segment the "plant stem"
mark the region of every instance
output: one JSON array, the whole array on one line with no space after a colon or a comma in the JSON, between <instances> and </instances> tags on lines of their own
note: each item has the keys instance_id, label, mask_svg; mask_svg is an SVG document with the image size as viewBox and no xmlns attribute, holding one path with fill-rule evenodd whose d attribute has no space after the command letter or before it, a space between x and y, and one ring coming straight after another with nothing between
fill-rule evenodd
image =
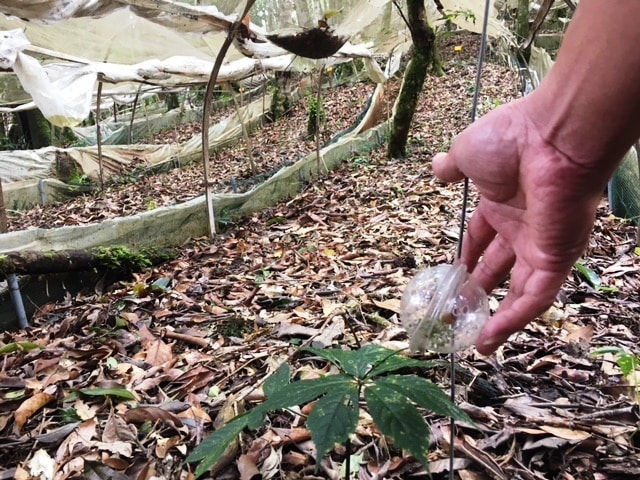
<instances>
[{"instance_id":1,"label":"plant stem","mask_svg":"<svg viewBox=\"0 0 640 480\"><path fill-rule=\"evenodd\" d=\"M351 454L350 441L348 438L345 444L345 450L346 454L345 465L345 478L348 480L352 479L351 478L351 470L350 466Z\"/></svg>"}]
</instances>

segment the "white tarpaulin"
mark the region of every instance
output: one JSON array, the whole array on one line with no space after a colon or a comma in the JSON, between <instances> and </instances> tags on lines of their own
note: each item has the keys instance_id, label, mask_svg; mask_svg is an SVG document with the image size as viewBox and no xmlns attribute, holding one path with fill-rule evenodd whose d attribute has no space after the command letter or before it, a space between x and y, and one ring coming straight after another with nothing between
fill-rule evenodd
<instances>
[{"instance_id":1,"label":"white tarpaulin","mask_svg":"<svg viewBox=\"0 0 640 480\"><path fill-rule=\"evenodd\" d=\"M93 89L97 76L96 72L89 66L68 65L63 68L50 68L46 71L38 61L22 52L29 43L21 29L8 32L2 32L2 42L0 46L0 64L11 66L19 79L25 91L30 94L33 100L46 118L53 124L61 127L77 125L87 118L90 112ZM9 65L12 60L13 64Z\"/></svg>"},{"instance_id":2,"label":"white tarpaulin","mask_svg":"<svg viewBox=\"0 0 640 480\"><path fill-rule=\"evenodd\" d=\"M87 45L100 44L108 45L105 51L86 48L91 57L83 58L73 52L61 54L60 58L74 62L41 65L36 59L23 52L31 47L28 35L18 28L0 33L0 63L5 69L12 68L19 78L24 90L30 94L35 104L50 122L60 127L77 125L89 116L96 80L109 83L136 82L162 86L206 83L213 68L213 55L170 55L175 49L163 49L163 59L152 58L136 63L116 63L108 61L113 52L125 52L129 55L138 48L142 57L149 57L145 52L146 48L156 49L166 36L180 38L174 32L135 15L120 3L51 1L47 15L42 8L31 10L31 4L24 3L25 11L19 11L19 3L0 4L0 10L28 18L38 12L48 19L61 20L70 16L103 13L114 10L110 15L112 29L106 29L101 36L102 42L88 42ZM264 32L258 26L250 25L251 31L260 36L260 42L241 38L243 52L254 58L241 58L223 65L218 75L219 83L237 81L265 71L281 71L300 67L300 62L294 62L293 55L267 41ZM132 7L151 16L152 20L167 23L168 18L180 18L188 14L192 31L200 19L207 29L217 31L231 28L232 20L213 7L197 7L159 0L128 0ZM367 67L375 81L382 81L380 68L373 65L372 54L364 45L353 45L347 42L326 64L343 62L355 57L367 58ZM71 42L83 42L93 29L82 32L70 31L61 36ZM39 46L33 51L56 56L56 51ZM41 26L36 32L46 33L46 27ZM31 32L31 24L27 24L27 33ZM37 2L40 7L48 2Z\"/></svg>"}]
</instances>

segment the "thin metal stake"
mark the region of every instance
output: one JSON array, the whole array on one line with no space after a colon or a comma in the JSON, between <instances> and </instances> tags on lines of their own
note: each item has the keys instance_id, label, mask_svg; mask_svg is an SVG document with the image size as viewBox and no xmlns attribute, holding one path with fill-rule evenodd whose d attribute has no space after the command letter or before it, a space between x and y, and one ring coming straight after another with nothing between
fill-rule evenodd
<instances>
[{"instance_id":1,"label":"thin metal stake","mask_svg":"<svg viewBox=\"0 0 640 480\"><path fill-rule=\"evenodd\" d=\"M489 17L491 0L485 0L485 4L480 48L478 56L474 91L470 119L470 124L476 120L478 102L481 83L481 77L483 66L488 33L488 21ZM457 249L457 258L459 259L462 254L462 249L467 213L469 190L469 179L465 177L463 187L463 196L462 209L460 219L459 233ZM455 421L452 417L450 420L450 432L449 479L454 480L454 465L455 455L454 451L455 433ZM451 399L455 404L455 352L450 353L450 395Z\"/></svg>"}]
</instances>

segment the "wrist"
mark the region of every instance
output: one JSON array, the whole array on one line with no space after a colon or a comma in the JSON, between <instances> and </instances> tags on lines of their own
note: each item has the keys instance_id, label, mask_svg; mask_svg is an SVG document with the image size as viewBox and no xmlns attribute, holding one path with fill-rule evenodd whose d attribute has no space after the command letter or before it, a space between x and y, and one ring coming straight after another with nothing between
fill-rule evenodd
<instances>
[{"instance_id":1,"label":"wrist","mask_svg":"<svg viewBox=\"0 0 640 480\"><path fill-rule=\"evenodd\" d=\"M578 165L599 171L607 176L613 172L627 150L640 136L640 57L637 53L637 46L640 42L640 31L637 27L637 20L640 16L640 3L636 0L620 0L613 6L606 0L582 0L570 25L554 66L538 88L522 102L524 107L543 139Z\"/></svg>"},{"instance_id":2,"label":"wrist","mask_svg":"<svg viewBox=\"0 0 640 480\"><path fill-rule=\"evenodd\" d=\"M521 107L525 116L540 137L542 142L550 147L585 174L593 176L596 183L605 185L626 152L638 137L635 125L630 129L628 124L621 123L621 119L600 101L590 102L588 97L581 97L578 91L563 91L556 89L549 82L522 100Z\"/></svg>"}]
</instances>

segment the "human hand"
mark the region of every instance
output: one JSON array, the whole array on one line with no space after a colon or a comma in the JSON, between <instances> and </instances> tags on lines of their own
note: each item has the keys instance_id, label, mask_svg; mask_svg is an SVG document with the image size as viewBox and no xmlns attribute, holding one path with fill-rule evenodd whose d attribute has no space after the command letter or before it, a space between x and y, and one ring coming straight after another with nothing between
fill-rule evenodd
<instances>
[{"instance_id":1,"label":"human hand","mask_svg":"<svg viewBox=\"0 0 640 480\"><path fill-rule=\"evenodd\" d=\"M469 177L480 193L479 204L471 216L463 242L461 259L488 293L511 273L508 293L495 314L484 328L477 343L478 352L489 355L513 333L522 329L550 306L573 265L583 252L592 228L599 199L608 178L596 169L584 167L581 162L566 156L542 136L525 98L498 108L472 124L456 138L449 152L437 154L433 160L433 171L441 181L454 182Z\"/></svg>"}]
</instances>

